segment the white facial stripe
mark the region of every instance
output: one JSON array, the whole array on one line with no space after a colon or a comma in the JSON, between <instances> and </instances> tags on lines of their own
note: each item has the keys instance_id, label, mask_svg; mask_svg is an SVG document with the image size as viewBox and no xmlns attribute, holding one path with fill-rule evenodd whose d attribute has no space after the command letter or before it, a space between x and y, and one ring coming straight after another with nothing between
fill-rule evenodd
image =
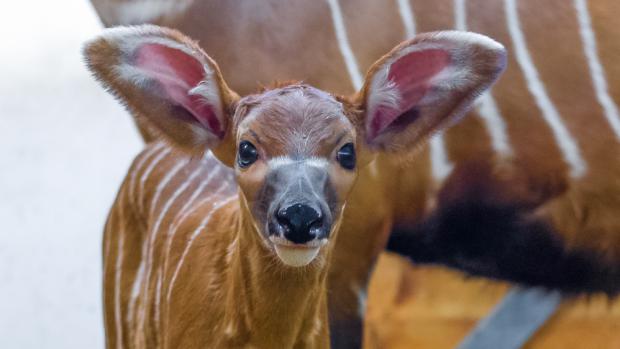
<instances>
[{"instance_id":1,"label":"white facial stripe","mask_svg":"<svg viewBox=\"0 0 620 349\"><path fill-rule=\"evenodd\" d=\"M313 157L301 160L295 160L288 157L276 157L269 160L268 163L269 168L273 170L285 165L296 164L303 164L309 166L320 168L326 168L329 164L328 159L324 158Z\"/></svg>"}]
</instances>

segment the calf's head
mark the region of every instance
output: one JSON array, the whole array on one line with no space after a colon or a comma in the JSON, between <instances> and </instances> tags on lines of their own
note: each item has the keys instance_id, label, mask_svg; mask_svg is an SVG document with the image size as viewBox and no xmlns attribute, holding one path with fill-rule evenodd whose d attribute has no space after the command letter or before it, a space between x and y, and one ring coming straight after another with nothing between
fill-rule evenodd
<instances>
[{"instance_id":1,"label":"calf's head","mask_svg":"<svg viewBox=\"0 0 620 349\"><path fill-rule=\"evenodd\" d=\"M197 44L176 31L154 26L112 28L85 46L85 55L89 66L99 80L128 107L135 117L144 120L166 140L179 149L199 155L209 149L225 164L235 169L240 191L241 204L245 213L241 216L258 235L261 244L275 253L285 265L302 266L311 263L338 230L347 198L360 168L368 164L378 152L406 153L425 141L429 136L457 121L476 97L492 84L504 68L505 52L502 46L489 38L474 33L450 32L422 34L396 47L371 67L361 90L348 97L336 96L304 84L288 84L241 98L227 86L217 65Z\"/></svg>"}]
</instances>

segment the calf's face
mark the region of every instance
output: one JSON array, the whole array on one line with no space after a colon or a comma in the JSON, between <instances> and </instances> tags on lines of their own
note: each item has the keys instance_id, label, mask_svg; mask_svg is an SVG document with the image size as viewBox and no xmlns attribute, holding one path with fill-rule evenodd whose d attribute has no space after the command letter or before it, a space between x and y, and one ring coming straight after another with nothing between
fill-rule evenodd
<instances>
[{"instance_id":1,"label":"calf's face","mask_svg":"<svg viewBox=\"0 0 620 349\"><path fill-rule=\"evenodd\" d=\"M445 32L422 34L401 44L376 62L369 70L361 90L348 97L338 97L305 84L292 84L241 98L227 86L215 62L194 42L177 31L149 25L109 29L100 37L88 43L84 50L88 66L102 83L127 106L134 115L159 133L161 137L182 151L198 154L210 150L225 164L235 169L243 212L242 218L249 221L260 239L260 244L273 252L283 264L294 267L308 265L328 250L341 222L342 213L360 167L365 166L380 152L402 155L408 154L435 132L455 123L465 112L478 95L490 86L504 69L505 51L500 44L482 35L462 32Z\"/></svg>"},{"instance_id":2,"label":"calf's face","mask_svg":"<svg viewBox=\"0 0 620 349\"><path fill-rule=\"evenodd\" d=\"M237 153L235 167L241 192L255 223L256 229L284 263L294 266L305 265L312 261L333 234L333 228L338 226L347 197L357 175L356 133L354 125L346 115L345 105L329 94L309 86L300 84L295 84L243 98L239 101L235 116Z\"/></svg>"}]
</instances>

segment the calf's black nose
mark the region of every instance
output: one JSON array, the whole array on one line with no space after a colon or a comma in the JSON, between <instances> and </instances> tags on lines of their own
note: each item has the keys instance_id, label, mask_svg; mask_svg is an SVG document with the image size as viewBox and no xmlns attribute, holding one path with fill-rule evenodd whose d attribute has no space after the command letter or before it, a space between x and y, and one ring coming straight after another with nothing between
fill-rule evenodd
<instances>
[{"instance_id":1,"label":"calf's black nose","mask_svg":"<svg viewBox=\"0 0 620 349\"><path fill-rule=\"evenodd\" d=\"M284 229L284 237L292 242L300 244L310 241L316 238L317 232L317 227L321 225L322 218L320 213L316 210L309 206L304 204L294 204L285 208L278 210L277 215L277 219Z\"/></svg>"}]
</instances>

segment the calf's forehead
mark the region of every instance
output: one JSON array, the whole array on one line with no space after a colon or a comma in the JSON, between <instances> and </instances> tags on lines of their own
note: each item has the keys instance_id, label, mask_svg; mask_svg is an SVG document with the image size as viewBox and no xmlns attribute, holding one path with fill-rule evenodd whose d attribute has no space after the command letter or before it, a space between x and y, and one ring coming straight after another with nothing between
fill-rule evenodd
<instances>
[{"instance_id":1,"label":"calf's forehead","mask_svg":"<svg viewBox=\"0 0 620 349\"><path fill-rule=\"evenodd\" d=\"M237 138L249 136L254 139L274 156L288 155L307 156L315 156L336 143L343 137L354 137L354 130L353 126L346 116L342 104L329 94L315 88L305 85L294 85L267 91L262 94L245 97L240 101L238 110L244 114L239 116Z\"/></svg>"}]
</instances>

